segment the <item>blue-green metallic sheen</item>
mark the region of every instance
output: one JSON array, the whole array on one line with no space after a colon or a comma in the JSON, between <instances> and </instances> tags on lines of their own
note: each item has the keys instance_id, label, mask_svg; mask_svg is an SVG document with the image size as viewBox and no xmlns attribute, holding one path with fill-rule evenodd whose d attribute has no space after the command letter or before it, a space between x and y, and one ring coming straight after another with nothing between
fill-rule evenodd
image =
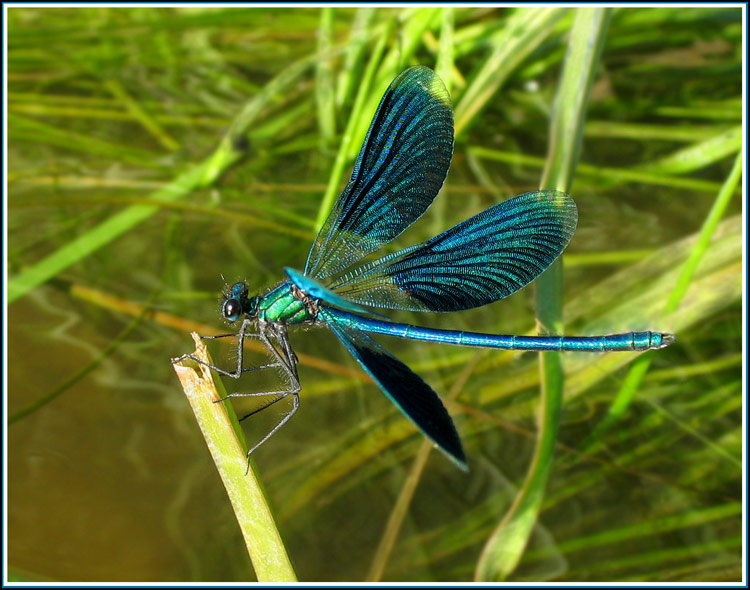
<instances>
[{"instance_id":1,"label":"blue-green metallic sheen","mask_svg":"<svg viewBox=\"0 0 750 590\"><path fill-rule=\"evenodd\" d=\"M642 351L666 347L673 342L673 335L649 331L587 337L499 335L471 332L423 328L408 324L381 321L359 316L339 310L326 308L328 319L355 329L370 333L387 335L407 339L465 346L511 350L550 351L608 352L621 351Z\"/></svg>"},{"instance_id":2,"label":"blue-green metallic sheen","mask_svg":"<svg viewBox=\"0 0 750 590\"><path fill-rule=\"evenodd\" d=\"M305 306L303 301L295 297L292 291L292 285L288 280L281 284L258 300L257 317L261 321L282 323L288 325L300 324L306 322L312 321L314 318Z\"/></svg>"},{"instance_id":3,"label":"blue-green metallic sheen","mask_svg":"<svg viewBox=\"0 0 750 590\"><path fill-rule=\"evenodd\" d=\"M296 371L296 358L287 340L286 325L325 323L395 405L460 468L467 469L466 458L454 423L436 393L417 375L374 340L369 333L466 346L535 351L639 351L662 348L674 341L673 335L649 331L587 337L500 335L424 328L387 321L372 309L450 312L486 305L515 293L540 275L566 248L575 231L578 215L575 203L566 193L550 190L531 191L495 205L424 242L363 263L367 257L397 237L426 211L439 191L449 169L453 147L453 115L448 93L440 79L429 69L418 65L402 72L388 88L373 119L349 180L310 249L304 273L286 267L287 280L263 296L249 297L246 283L233 284L225 296L222 313L230 323L244 317L239 336L237 370L223 373L236 377L249 370L242 367L242 343L248 324L257 320L260 340L265 343L276 360L270 366L281 368L290 384L287 390L243 395L281 395L266 405L293 394L294 408L261 442L267 439L297 410L300 385Z\"/></svg>"}]
</instances>

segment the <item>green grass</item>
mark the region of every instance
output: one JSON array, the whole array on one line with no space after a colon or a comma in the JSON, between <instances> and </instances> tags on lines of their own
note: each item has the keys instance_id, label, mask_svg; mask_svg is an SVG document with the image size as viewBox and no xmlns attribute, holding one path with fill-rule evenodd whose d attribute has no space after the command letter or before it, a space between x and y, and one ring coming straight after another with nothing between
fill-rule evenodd
<instances>
[{"instance_id":1,"label":"green grass","mask_svg":"<svg viewBox=\"0 0 750 590\"><path fill-rule=\"evenodd\" d=\"M467 476L445 461L385 399L325 330L293 331L303 387L300 412L256 454L257 492L275 516L278 535L301 581L737 581L741 575L742 324L741 303L741 9L667 7L586 11L556 7L496 8L8 8L8 238L9 474L9 566L23 580L243 581L274 576L252 568L246 549L267 533L242 536L232 509L168 359L192 350L189 332L220 333L216 301L223 280L246 279L261 292L280 280L283 266L301 267L314 234L346 180L383 90L404 67L420 63L437 69L451 93L456 113L456 146L449 180L428 214L391 248L422 240L509 196L542 186L568 190L579 206L579 230L563 256L563 275L480 310L450 315L393 314L396 319L429 326L503 333L536 333L536 322L577 335L648 329L675 332L676 345L646 354L564 355L554 357L381 341L438 390L456 421L472 469ZM274 415L245 426L248 439L257 439ZM242 380L244 390L272 386L272 377Z\"/></svg>"}]
</instances>

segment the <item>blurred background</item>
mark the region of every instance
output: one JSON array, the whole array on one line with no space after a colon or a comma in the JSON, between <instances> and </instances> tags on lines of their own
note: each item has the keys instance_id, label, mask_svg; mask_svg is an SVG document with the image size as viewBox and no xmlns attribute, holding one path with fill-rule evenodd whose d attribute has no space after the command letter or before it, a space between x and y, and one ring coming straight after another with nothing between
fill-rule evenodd
<instances>
[{"instance_id":1,"label":"blurred background","mask_svg":"<svg viewBox=\"0 0 750 590\"><path fill-rule=\"evenodd\" d=\"M217 306L224 285L243 278L260 293L280 282L284 265L302 269L328 191L342 188L384 88L403 68L417 63L436 68L450 88L456 114L456 148L448 181L430 211L389 249L417 243L508 197L538 188L548 148L551 111L576 9L555 8L8 8L7 418L8 554L11 579L32 581L247 581L254 575L223 487L169 361L194 348L188 332L225 332ZM742 9L675 7L610 9L607 34L590 97L580 159L571 190L579 210L579 228L565 254L564 317L567 334L584 335L648 329L677 333L676 345L650 354L650 366L633 392L622 392L638 353L564 355L566 386L557 447L536 528L510 581L737 581L741 578L742 320L741 197L730 172L742 147ZM421 471L412 466L423 437L369 381L327 329L293 330L290 339L300 357L301 409L293 419L254 455L257 467L300 581L472 581L481 552L521 488L533 454L540 387L538 354L487 351L378 339L440 392L457 424L472 469L467 476L434 451ZM393 313L394 320L441 328L521 334L535 331L533 286L499 303L452 315ZM349 123L364 72L375 58L376 74L358 117ZM342 177L332 172L345 130L352 132ZM278 413L244 422L248 438L261 435ZM231 364L231 352L217 345L213 356ZM250 379L232 389L256 390L263 385ZM390 545L385 530L390 517L397 525ZM416 486L404 510L396 500Z\"/></svg>"}]
</instances>

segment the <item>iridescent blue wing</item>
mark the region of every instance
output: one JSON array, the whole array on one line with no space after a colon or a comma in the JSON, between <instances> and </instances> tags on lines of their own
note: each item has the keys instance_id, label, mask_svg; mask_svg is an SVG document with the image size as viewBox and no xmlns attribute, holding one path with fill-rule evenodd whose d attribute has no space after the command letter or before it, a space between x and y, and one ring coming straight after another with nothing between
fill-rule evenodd
<instances>
[{"instance_id":1,"label":"iridescent blue wing","mask_svg":"<svg viewBox=\"0 0 750 590\"><path fill-rule=\"evenodd\" d=\"M354 327L332 309L321 307L318 318L324 320L350 353L394 404L443 452L461 469L469 470L458 434L451 418L438 396L419 376L388 352L367 334Z\"/></svg>"},{"instance_id":2,"label":"iridescent blue wing","mask_svg":"<svg viewBox=\"0 0 750 590\"><path fill-rule=\"evenodd\" d=\"M549 266L565 248L574 233L577 221L576 204L564 193L546 190L522 194L494 206L423 243L401 250L349 271L344 275L326 282L326 287L345 299L356 303L379 308L442 312L462 310L484 305L509 295L531 282Z\"/></svg>"},{"instance_id":3,"label":"iridescent blue wing","mask_svg":"<svg viewBox=\"0 0 750 590\"><path fill-rule=\"evenodd\" d=\"M321 279L337 274L394 239L423 214L437 195L449 169L453 146L453 113L448 92L439 77L427 67L417 66L405 70L392 82L381 101L355 164L351 179L337 200L311 248L304 272L308 276Z\"/></svg>"}]
</instances>

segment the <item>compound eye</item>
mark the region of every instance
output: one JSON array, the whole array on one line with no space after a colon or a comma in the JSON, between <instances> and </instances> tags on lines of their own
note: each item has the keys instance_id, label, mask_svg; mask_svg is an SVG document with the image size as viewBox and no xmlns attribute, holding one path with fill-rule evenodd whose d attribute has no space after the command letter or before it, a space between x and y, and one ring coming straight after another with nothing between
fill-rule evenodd
<instances>
[{"instance_id":1,"label":"compound eye","mask_svg":"<svg viewBox=\"0 0 750 590\"><path fill-rule=\"evenodd\" d=\"M222 313L225 319L230 322L234 322L239 319L242 312L242 307L240 303L237 299L230 298L225 301L222 308Z\"/></svg>"}]
</instances>

